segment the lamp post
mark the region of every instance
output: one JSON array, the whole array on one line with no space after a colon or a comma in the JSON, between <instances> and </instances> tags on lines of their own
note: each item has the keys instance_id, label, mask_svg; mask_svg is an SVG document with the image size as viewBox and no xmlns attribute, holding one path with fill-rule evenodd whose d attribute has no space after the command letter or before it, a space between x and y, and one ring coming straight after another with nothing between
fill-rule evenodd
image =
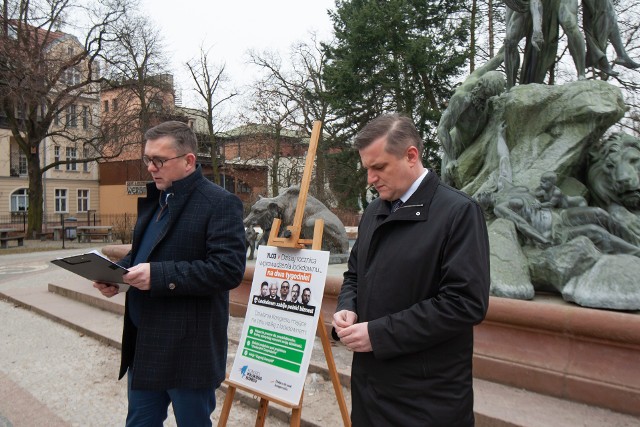
<instances>
[{"instance_id":1,"label":"lamp post","mask_svg":"<svg viewBox=\"0 0 640 427\"><path fill-rule=\"evenodd\" d=\"M62 246L62 249L65 249L65 234L66 234L65 230L64 213L60 213L61 227Z\"/></svg>"}]
</instances>

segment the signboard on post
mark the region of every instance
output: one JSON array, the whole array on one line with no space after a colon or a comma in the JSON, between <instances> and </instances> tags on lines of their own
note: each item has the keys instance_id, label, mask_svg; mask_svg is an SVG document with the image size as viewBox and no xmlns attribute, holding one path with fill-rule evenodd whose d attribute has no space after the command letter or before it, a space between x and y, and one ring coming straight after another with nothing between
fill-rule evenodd
<instances>
[{"instance_id":1,"label":"signboard on post","mask_svg":"<svg viewBox=\"0 0 640 427\"><path fill-rule=\"evenodd\" d=\"M127 193L129 195L146 195L146 186L148 182L144 181L126 181Z\"/></svg>"},{"instance_id":2,"label":"signboard on post","mask_svg":"<svg viewBox=\"0 0 640 427\"><path fill-rule=\"evenodd\" d=\"M298 404L304 386L320 314L329 259L329 251L284 248L264 245L259 246L249 302L239 346L229 379L294 405Z\"/></svg>"}]
</instances>

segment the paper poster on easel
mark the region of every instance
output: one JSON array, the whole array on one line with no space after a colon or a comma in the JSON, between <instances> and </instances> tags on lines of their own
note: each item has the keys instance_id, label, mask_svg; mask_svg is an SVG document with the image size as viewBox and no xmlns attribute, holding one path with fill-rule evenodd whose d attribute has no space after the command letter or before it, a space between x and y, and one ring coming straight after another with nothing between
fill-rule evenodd
<instances>
[{"instance_id":1,"label":"paper poster on easel","mask_svg":"<svg viewBox=\"0 0 640 427\"><path fill-rule=\"evenodd\" d=\"M284 248L264 245L259 247L248 306L239 346L229 378L263 393L293 404L298 404L303 389L313 347L318 320L320 315L330 252L314 250Z\"/></svg>"}]
</instances>

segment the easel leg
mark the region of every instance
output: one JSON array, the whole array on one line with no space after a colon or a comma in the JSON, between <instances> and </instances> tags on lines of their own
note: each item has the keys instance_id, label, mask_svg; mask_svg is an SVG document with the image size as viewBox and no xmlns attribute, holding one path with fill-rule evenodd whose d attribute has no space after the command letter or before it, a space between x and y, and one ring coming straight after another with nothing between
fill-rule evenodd
<instances>
[{"instance_id":1,"label":"easel leg","mask_svg":"<svg viewBox=\"0 0 640 427\"><path fill-rule=\"evenodd\" d=\"M236 391L236 388L230 385L227 385L227 390L225 399L220 416L218 423L218 427L226 427L228 420L230 412L231 407L233 403L233 399Z\"/></svg>"},{"instance_id":2,"label":"easel leg","mask_svg":"<svg viewBox=\"0 0 640 427\"><path fill-rule=\"evenodd\" d=\"M327 332L321 317L318 318L318 329L320 332L320 337L328 367L329 372L343 420L344 426L351 426L351 421L344 397L342 388L333 356Z\"/></svg>"},{"instance_id":3,"label":"easel leg","mask_svg":"<svg viewBox=\"0 0 640 427\"><path fill-rule=\"evenodd\" d=\"M260 401L259 408L256 420L256 424L254 425L257 427L262 427L266 424L265 423L268 413L268 408L269 402L270 401L265 398L261 398Z\"/></svg>"},{"instance_id":4,"label":"easel leg","mask_svg":"<svg viewBox=\"0 0 640 427\"><path fill-rule=\"evenodd\" d=\"M301 419L302 403L304 395L304 387L303 389L299 403L297 407L292 408L292 412L290 422L290 427L300 427L301 423Z\"/></svg>"}]
</instances>

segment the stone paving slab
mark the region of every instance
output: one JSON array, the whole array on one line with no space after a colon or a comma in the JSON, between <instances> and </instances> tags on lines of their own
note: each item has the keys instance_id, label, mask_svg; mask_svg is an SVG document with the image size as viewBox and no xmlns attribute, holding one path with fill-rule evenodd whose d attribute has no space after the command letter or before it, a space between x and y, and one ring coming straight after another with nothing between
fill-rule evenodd
<instances>
[{"instance_id":1,"label":"stone paving slab","mask_svg":"<svg viewBox=\"0 0 640 427\"><path fill-rule=\"evenodd\" d=\"M33 286L27 289L11 289L2 291L3 296L15 304L31 310L74 329L86 336L97 339L118 349L121 343L122 315L95 308L87 304L86 297L94 289L86 284L72 281L61 285L52 286L51 289L64 289L67 296L81 295L84 302L79 302L48 291L46 286ZM307 427L341 425L341 416L331 381L328 376L321 343L316 338L312 359L304 390L303 425ZM258 399L250 394L238 391L232 408L229 425L231 426L234 419L252 419L249 424L236 424L241 425L254 424L257 413ZM229 327L228 371L231 370L244 319L231 317ZM269 410L270 425L276 422L281 422L287 426L291 411L272 403ZM215 416L219 416L223 398L221 397ZM348 389L343 387L343 393L347 399L350 398ZM98 294L97 300L104 298ZM348 356L350 370L350 352ZM226 391L226 387L222 387L221 391ZM112 375L116 376L117 370Z\"/></svg>"},{"instance_id":2,"label":"stone paving slab","mask_svg":"<svg viewBox=\"0 0 640 427\"><path fill-rule=\"evenodd\" d=\"M29 257L12 258L0 256L0 266L6 265L2 261L12 259L11 267L25 268L25 274L0 276L0 295L50 318L37 321L25 314L13 324L2 324L2 344L0 351L25 351L7 369L0 366L0 376L5 374L4 396L8 406L14 400L19 401L21 393L31 394L41 406L33 402L32 411L48 411L64 421L71 418L61 404L61 398L70 393L81 393L88 387L97 394L105 385L108 395L99 400L112 413L113 419L121 420L126 410L126 383L116 381L118 351L110 346L97 351L92 336L117 346L120 342L122 315L91 307L91 295L101 298L86 282L73 281L75 275L40 265ZM640 419L598 408L546 396L476 379L474 385L476 396L477 427L523 426L594 427L604 426L623 427L640 426ZM320 342L316 339L305 390L303 412L304 426L330 426L342 424L333 389L326 373L326 365ZM90 357L95 369L86 371L86 375L60 375L53 363L61 364L47 352L53 351L66 353L61 357L76 359L78 350L72 350L67 344L79 337L82 344L90 348L83 357ZM251 395L237 396L231 414L230 426L254 425L258 401ZM338 344L332 347L334 358L344 381L343 389L349 406L348 378L350 369L351 354ZM230 369L243 322L241 318L230 318L230 343L228 364ZM30 367L37 364L39 370L51 370L56 377L47 381L58 381L55 386L43 384L40 378L18 381L22 375L32 375ZM271 404L267 426L287 425L288 411ZM90 415L82 415L96 409L79 403L74 409L78 418L96 420ZM52 294L46 284L47 280L66 288L66 297ZM60 326L53 326L50 319L76 329L75 336L59 331ZM20 330L25 339L9 349L7 344L16 339L14 331ZM95 370L102 376L93 383L85 384ZM0 405L0 425L9 412ZM224 394L219 392L218 406L214 418L218 416ZM82 302L73 301L75 294L83 294ZM93 425L118 425L122 423L105 422ZM76 421L69 425L92 425ZM108 321L101 320L103 315L111 316ZM173 425L171 415L165 425ZM0 310L9 304L1 301ZM55 334L63 334L65 338L56 338ZM50 425L46 424L17 424L12 425ZM46 349L40 349L37 344L46 345ZM16 370L15 362L23 365ZM41 326L28 326L34 322ZM109 366L103 366L106 358ZM113 301L116 306L123 302Z\"/></svg>"},{"instance_id":3,"label":"stone paving slab","mask_svg":"<svg viewBox=\"0 0 640 427\"><path fill-rule=\"evenodd\" d=\"M118 381L119 351L111 346L104 344L24 308L0 299L0 317L3 321L0 330L0 407L0 427L47 427L88 426L107 427L123 425L126 417L126 381ZM228 423L228 427L243 427L255 424L256 408L249 405L244 401L239 401L234 404ZM279 417L276 410L270 412L267 422L267 426L282 427L287 426L286 415ZM216 425L225 394L221 389L217 394L217 408L212 417L213 425ZM164 427L176 427L171 408Z\"/></svg>"},{"instance_id":4,"label":"stone paving slab","mask_svg":"<svg viewBox=\"0 0 640 427\"><path fill-rule=\"evenodd\" d=\"M46 285L36 287L13 289L4 292L5 297L16 304L31 310L52 320L69 327L116 348L120 348L122 332L122 315L117 314L110 311L95 308L90 305L49 292Z\"/></svg>"},{"instance_id":5,"label":"stone paving slab","mask_svg":"<svg viewBox=\"0 0 640 427\"><path fill-rule=\"evenodd\" d=\"M7 374L0 373L0 426L6 427L33 426L64 427L68 427L72 425L59 417L45 405L43 405L30 393L11 380Z\"/></svg>"}]
</instances>

